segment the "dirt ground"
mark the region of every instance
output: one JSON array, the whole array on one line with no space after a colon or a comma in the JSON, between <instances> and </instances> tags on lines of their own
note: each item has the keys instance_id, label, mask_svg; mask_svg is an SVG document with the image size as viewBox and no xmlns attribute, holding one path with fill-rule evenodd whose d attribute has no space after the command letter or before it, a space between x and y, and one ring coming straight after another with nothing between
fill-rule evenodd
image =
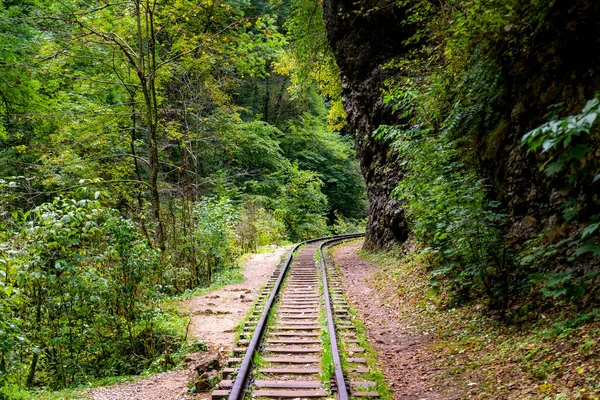
<instances>
[{"instance_id":1,"label":"dirt ground","mask_svg":"<svg viewBox=\"0 0 600 400\"><path fill-rule=\"evenodd\" d=\"M362 321L367 328L369 342L378 355L378 365L382 370L394 394L394 398L400 400L442 399L451 397L443 396L433 389L435 378L439 373L433 365L431 355L425 348L434 338L430 335L416 335L407 331L411 321L402 321L394 309L393 302L388 294L373 289L375 266L370 265L358 256L357 251L363 246L361 241L335 247L333 256L342 273L343 284L351 304L357 311Z\"/></svg>"},{"instance_id":2,"label":"dirt ground","mask_svg":"<svg viewBox=\"0 0 600 400\"><path fill-rule=\"evenodd\" d=\"M244 272L245 282L228 286L206 295L192 298L182 304L183 308L189 311L193 317L189 333L194 339L201 340L214 349L227 352L233 348L235 333L233 328L247 313L260 288L272 273L280 261L282 255L286 253L286 247L279 247L272 253L251 255L245 266Z\"/></svg>"},{"instance_id":3,"label":"dirt ground","mask_svg":"<svg viewBox=\"0 0 600 400\"><path fill-rule=\"evenodd\" d=\"M227 353L234 347L235 332L233 328L247 313L260 288L267 280L279 263L282 256L288 249L284 247L276 247L269 253L251 255L245 264L243 274L246 279L242 283L225 286L202 296L193 297L181 303L182 309L187 310L192 317L189 333L190 338L202 341L208 345L210 355L216 352ZM211 394L203 393L193 395L188 393L188 384L193 373L194 355L191 355L190 366L184 369L162 373L133 382L98 388L94 388L82 393L87 398L98 400L169 400L208 399Z\"/></svg>"}]
</instances>

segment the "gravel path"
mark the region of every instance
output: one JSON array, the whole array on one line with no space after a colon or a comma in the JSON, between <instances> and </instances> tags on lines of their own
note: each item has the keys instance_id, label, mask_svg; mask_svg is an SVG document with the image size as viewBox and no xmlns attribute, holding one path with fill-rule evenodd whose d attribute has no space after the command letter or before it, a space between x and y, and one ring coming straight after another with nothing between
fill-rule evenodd
<instances>
[{"instance_id":1,"label":"gravel path","mask_svg":"<svg viewBox=\"0 0 600 400\"><path fill-rule=\"evenodd\" d=\"M260 288L278 265L283 254L287 253L287 247L279 247L272 253L251 255L246 264L244 272L245 282L228 286L206 295L192 298L181 305L194 316L190 328L190 335L195 339L201 340L219 351L230 351L233 347L235 335L234 327L247 313Z\"/></svg>"},{"instance_id":2,"label":"gravel path","mask_svg":"<svg viewBox=\"0 0 600 400\"><path fill-rule=\"evenodd\" d=\"M436 375L438 372L432 364L431 354L423 349L434 339L429 335L412 334L405 329L410 321L402 321L394 308L394 300L398 295L392 291L379 291L373 288L374 279L373 275L379 267L369 264L358 256L357 251L362 247L362 241L334 247L333 258L341 270L344 288L349 297L350 303L357 311L362 321L367 328L369 342L378 355L378 363L391 387L395 399L409 400L441 399L445 397L433 390Z\"/></svg>"},{"instance_id":3,"label":"gravel path","mask_svg":"<svg viewBox=\"0 0 600 400\"><path fill-rule=\"evenodd\" d=\"M278 265L283 254L289 249L285 247L276 247L269 253L251 255L245 264L243 274L246 278L244 282L227 286L204 295L195 297L181 303L181 307L191 313L192 321L189 334L193 339L205 342L209 347L210 353L227 353L233 348L235 335L233 328L247 313L260 288ZM105 387L95 388L81 392L85 398L96 400L169 400L210 399L210 393L188 394L188 385L193 374L193 368L187 368L158 374L132 382Z\"/></svg>"}]
</instances>

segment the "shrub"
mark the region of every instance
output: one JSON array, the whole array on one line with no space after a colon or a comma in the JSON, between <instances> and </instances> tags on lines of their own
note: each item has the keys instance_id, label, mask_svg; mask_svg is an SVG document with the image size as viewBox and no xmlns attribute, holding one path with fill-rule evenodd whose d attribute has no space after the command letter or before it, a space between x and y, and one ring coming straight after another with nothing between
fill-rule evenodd
<instances>
[{"instance_id":1,"label":"shrub","mask_svg":"<svg viewBox=\"0 0 600 400\"><path fill-rule=\"evenodd\" d=\"M158 254L138 233L138 229L133 223L118 216L115 211L105 208L96 200L78 200L56 198L52 203L43 204L24 216L22 228L11 244L11 249L4 248L0 254L5 269L0 278L4 292L0 297L0 312L2 316L0 339L0 351L4 365L3 384L15 382L29 386L40 385L58 388L76 384L88 378L140 372L161 349L153 343L152 330L155 313L153 304L155 297L151 280L157 267Z\"/></svg>"},{"instance_id":2,"label":"shrub","mask_svg":"<svg viewBox=\"0 0 600 400\"><path fill-rule=\"evenodd\" d=\"M239 213L232 200L224 198L208 197L194 205L194 215L196 224L194 232L194 239L196 252L195 267L193 274L193 278L197 284L210 284L214 272L233 266L236 259L241 253L241 249L236 241L236 235L234 229L236 223L239 219Z\"/></svg>"}]
</instances>

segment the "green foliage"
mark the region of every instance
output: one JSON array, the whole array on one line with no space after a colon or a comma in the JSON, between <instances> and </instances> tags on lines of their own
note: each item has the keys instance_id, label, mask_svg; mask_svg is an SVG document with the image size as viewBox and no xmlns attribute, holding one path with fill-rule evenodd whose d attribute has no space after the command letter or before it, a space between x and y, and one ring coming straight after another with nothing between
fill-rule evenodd
<instances>
[{"instance_id":1,"label":"green foliage","mask_svg":"<svg viewBox=\"0 0 600 400\"><path fill-rule=\"evenodd\" d=\"M280 176L281 182L274 205L274 216L284 224L290 235L291 241L299 241L327 235L329 231L326 223L326 219L323 215L327 207L327 198L321 191L323 184L316 173L299 169L298 164L293 164Z\"/></svg>"},{"instance_id":2,"label":"green foliage","mask_svg":"<svg viewBox=\"0 0 600 400\"><path fill-rule=\"evenodd\" d=\"M511 262L502 234L502 226L506 218L496 211L486 198L486 188L484 182L461 161L455 145L444 136L440 137L418 127L405 131L395 127L382 126L375 133L378 137L392 140L407 173L393 193L403 203L412 224L412 229L417 239L428 246L425 251L434 255L440 267L432 272L432 285L436 285L439 278L449 278L463 300L486 294L496 306L506 307L511 290L512 278L510 271Z\"/></svg>"},{"instance_id":3,"label":"green foliage","mask_svg":"<svg viewBox=\"0 0 600 400\"><path fill-rule=\"evenodd\" d=\"M248 252L256 252L260 246L271 244L279 244L283 242L285 231L284 225L274 217L272 213L263 206L259 200L261 198L249 198L245 203L241 216L235 227L236 235L236 239L243 251Z\"/></svg>"},{"instance_id":4,"label":"green foliage","mask_svg":"<svg viewBox=\"0 0 600 400\"><path fill-rule=\"evenodd\" d=\"M197 222L195 227L194 238L196 245L196 279L202 279L210 284L213 272L218 271L226 267L230 267L240 254L240 250L235 240L236 236L234 230L235 224L239 214L230 199L205 198L194 206L194 212ZM200 271L207 275L200 277Z\"/></svg>"},{"instance_id":5,"label":"green foliage","mask_svg":"<svg viewBox=\"0 0 600 400\"><path fill-rule=\"evenodd\" d=\"M381 66L391 72L383 100L396 114L399 125L382 127L373 133L374 138L392 143L400 158L405 175L394 193L402 201L417 241L435 258L431 268L434 293L449 283L459 301L486 295L492 305L506 311L512 302L542 294L561 301L566 298L581 304L591 304L597 290L598 230L597 199L594 189L600 179L597 153L599 100L594 98L577 115L563 116L569 111L581 109L581 95L575 96L572 91L578 66L562 64L561 69L554 64L568 48L585 36L565 31L563 17L568 14L578 28L586 24L576 15L583 3L530 2L477 0L444 2L435 5L426 1L401 0L395 3L403 24L411 34L398 48L398 57ZM540 124L542 110L554 99L565 102L551 106L550 121L526 133L533 123ZM545 174L530 173L520 181L517 172L537 164ZM529 150L527 157L514 148L515 136ZM561 48L559 37L567 37L574 42ZM360 15L379 11L365 7ZM542 232L526 231L530 223Z\"/></svg>"},{"instance_id":6,"label":"green foliage","mask_svg":"<svg viewBox=\"0 0 600 400\"><path fill-rule=\"evenodd\" d=\"M556 299L561 296L565 296L576 299L583 296L586 292L587 281L591 278L598 274L594 272L590 272L581 277L573 277L572 271L568 271L566 272L549 272L541 274L534 274L531 278L532 283L542 283L541 292L546 296Z\"/></svg>"},{"instance_id":7,"label":"green foliage","mask_svg":"<svg viewBox=\"0 0 600 400\"><path fill-rule=\"evenodd\" d=\"M337 235L357 233L361 233L365 232L366 218L361 220L351 219L345 218L338 213L336 213L336 218L334 223L332 227L332 232Z\"/></svg>"},{"instance_id":8,"label":"green foliage","mask_svg":"<svg viewBox=\"0 0 600 400\"><path fill-rule=\"evenodd\" d=\"M588 144L581 140L587 136L595 125L600 111L600 99L596 97L587 102L580 114L560 119L554 112L552 120L525 134L522 139L522 144L532 151L536 151L541 148L542 153L553 151L552 157L540 167L549 176L566 173L568 181L572 183L583 176L597 173L595 162L582 163L584 159L588 158L592 150ZM590 183L600 179L600 175L595 175Z\"/></svg>"},{"instance_id":9,"label":"green foliage","mask_svg":"<svg viewBox=\"0 0 600 400\"><path fill-rule=\"evenodd\" d=\"M154 304L156 297L154 281L158 265L158 253L150 248L147 241L139 236L137 226L119 216L112 210L102 207L98 200L77 200L57 198L51 203L45 203L22 216L22 229L11 244L12 248L2 249L2 263L6 268L2 276L3 287L13 287L2 296L3 315L13 318L3 319L11 329L2 330L2 343L6 345L18 341L21 345L13 347L3 347L2 356L6 370L5 380L30 386L40 384L54 388L65 387L95 377L139 373L170 343L159 341L153 334L153 323L156 317ZM124 356L136 355L124 361Z\"/></svg>"},{"instance_id":10,"label":"green foliage","mask_svg":"<svg viewBox=\"0 0 600 400\"><path fill-rule=\"evenodd\" d=\"M326 116L331 109L312 83L298 91L294 79L274 73L276 61L283 58L290 37L282 25L286 10L264 2L166 0L95 4L78 0L72 1L0 1L0 201L0 393L30 387L62 388L99 378L173 367L180 344L181 317L159 308L158 301L165 296L197 293L216 284L242 279L236 264L239 255L265 245L329 234L335 213L352 220L364 214L364 189L350 140L326 129ZM328 80L340 82L332 68ZM331 115L339 114L341 103L337 102Z\"/></svg>"},{"instance_id":11,"label":"green foliage","mask_svg":"<svg viewBox=\"0 0 600 400\"><path fill-rule=\"evenodd\" d=\"M364 217L367 206L363 179L358 164L355 160L354 150L351 138L327 130L321 118L306 114L298 121L292 122L286 132L280 139L280 145L286 157L293 161L297 161L300 168L318 173L319 177L323 182L323 193L328 197L328 213L331 221L335 212L349 218L357 218Z\"/></svg>"},{"instance_id":12,"label":"green foliage","mask_svg":"<svg viewBox=\"0 0 600 400\"><path fill-rule=\"evenodd\" d=\"M551 120L525 134L521 144L533 152L541 150L541 154L548 153L548 158L540 167L547 175L565 179L571 185L593 185L600 175L595 175L600 167L594 157L589 137L596 124L597 117L600 112L600 102L597 96L587 102L580 114L559 118L557 112L562 105L554 106L550 116ZM582 202L572 198L564 203L563 218L568 222L580 224L579 232L555 243L544 241L544 235L530 242L521 260L522 265L535 266L544 271L540 265L557 254L570 253L569 262L588 254L595 257L600 256L600 245L598 241L600 222L600 214L594 214L589 216L579 215ZM532 282L541 286L542 293L555 299L564 296L574 299L583 297L594 278L598 275L598 271L591 270L576 273L573 269L567 268L559 272L547 271L532 275Z\"/></svg>"},{"instance_id":13,"label":"green foliage","mask_svg":"<svg viewBox=\"0 0 600 400\"><path fill-rule=\"evenodd\" d=\"M320 92L331 101L327 119L329 127L334 130L341 130L345 125L346 116L341 99L342 86L338 67L327 41L323 12L323 5L320 1L294 0L290 4L290 15L284 26L290 39L291 44L285 53L282 53L276 65L276 72L291 76L291 85L289 89L292 95L299 98L305 98L311 87L316 84Z\"/></svg>"}]
</instances>

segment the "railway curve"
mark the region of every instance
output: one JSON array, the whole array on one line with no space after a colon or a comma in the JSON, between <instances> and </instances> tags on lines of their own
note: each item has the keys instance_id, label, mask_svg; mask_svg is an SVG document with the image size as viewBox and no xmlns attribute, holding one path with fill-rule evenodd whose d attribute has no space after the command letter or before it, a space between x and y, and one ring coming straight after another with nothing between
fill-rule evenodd
<instances>
[{"instance_id":1,"label":"railway curve","mask_svg":"<svg viewBox=\"0 0 600 400\"><path fill-rule=\"evenodd\" d=\"M362 237L364 234L350 234L310 240L296 245L291 251L285 262L277 268L256 300L255 306L241 326L240 335L232 357L227 360L227 367L222 370L222 379L212 394L212 399L240 400L246 398L336 398L342 400L363 397L376 397L380 394L374 390L378 383L360 377L369 372L365 358L360 356L366 349L357 346L359 342L336 268L328 259L325 249L329 246L348 240Z\"/></svg>"}]
</instances>

